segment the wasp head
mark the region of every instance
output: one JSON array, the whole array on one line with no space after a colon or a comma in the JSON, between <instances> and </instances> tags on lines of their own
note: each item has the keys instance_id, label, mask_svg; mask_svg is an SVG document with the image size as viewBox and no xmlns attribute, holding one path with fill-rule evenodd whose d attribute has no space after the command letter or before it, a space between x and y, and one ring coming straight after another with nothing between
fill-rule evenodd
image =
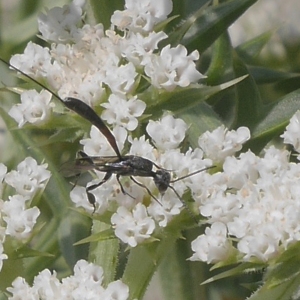
<instances>
[{"instance_id":1,"label":"wasp head","mask_svg":"<svg viewBox=\"0 0 300 300\"><path fill-rule=\"evenodd\" d=\"M165 170L161 169L156 172L154 178L154 182L159 191L161 195L163 195L169 186L170 180L171 180L171 176L169 172Z\"/></svg>"}]
</instances>

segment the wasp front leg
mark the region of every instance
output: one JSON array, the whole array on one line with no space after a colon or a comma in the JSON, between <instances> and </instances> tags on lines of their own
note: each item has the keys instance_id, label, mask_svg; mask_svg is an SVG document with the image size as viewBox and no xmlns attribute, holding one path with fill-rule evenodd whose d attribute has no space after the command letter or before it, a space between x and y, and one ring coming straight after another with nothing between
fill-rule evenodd
<instances>
[{"instance_id":1,"label":"wasp front leg","mask_svg":"<svg viewBox=\"0 0 300 300\"><path fill-rule=\"evenodd\" d=\"M135 199L135 197L134 197L128 193L127 193L123 187L122 183L120 181L120 176L122 175L116 175L116 178L120 186L121 190L124 195L127 195L133 199Z\"/></svg>"}]
</instances>

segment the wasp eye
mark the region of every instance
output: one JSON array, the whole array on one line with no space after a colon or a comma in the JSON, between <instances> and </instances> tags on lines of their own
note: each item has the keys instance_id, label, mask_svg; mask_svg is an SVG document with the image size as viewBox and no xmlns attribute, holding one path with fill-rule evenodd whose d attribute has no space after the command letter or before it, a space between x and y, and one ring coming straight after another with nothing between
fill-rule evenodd
<instances>
[{"instance_id":1,"label":"wasp eye","mask_svg":"<svg viewBox=\"0 0 300 300\"><path fill-rule=\"evenodd\" d=\"M170 181L171 177L170 173L164 170L158 170L155 175L154 180L155 184L158 189L160 193L161 194L163 195L169 186Z\"/></svg>"}]
</instances>

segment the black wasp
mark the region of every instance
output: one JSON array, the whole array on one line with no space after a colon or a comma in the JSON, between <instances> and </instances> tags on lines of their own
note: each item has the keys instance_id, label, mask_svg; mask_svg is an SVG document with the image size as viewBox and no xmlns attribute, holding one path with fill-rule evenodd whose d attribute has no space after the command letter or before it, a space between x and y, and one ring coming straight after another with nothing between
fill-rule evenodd
<instances>
[{"instance_id":1,"label":"black wasp","mask_svg":"<svg viewBox=\"0 0 300 300\"><path fill-rule=\"evenodd\" d=\"M95 198L91 191L100 186L110 179L114 173L123 193L128 195L131 197L124 189L120 181L120 176L129 176L135 183L144 188L145 188L149 195L159 203L160 203L147 187L137 181L134 177L136 176L153 178L153 180L160 194L163 195L169 187L171 188L179 199L185 204L175 189L170 184L213 167L207 167L189 174L185 176L172 180L170 172L147 159L139 156L129 155L122 156L118 148L115 137L103 121L91 107L82 101L72 97L68 97L63 100L56 94L44 85L17 68L0 58L2 62L31 80L52 94L69 109L75 112L82 117L98 128L103 135L104 135L116 154L116 156L89 156L82 151L79 152L81 157L76 159L74 169L79 171L96 170L106 173L104 177L99 183L86 187L86 191L89 202L93 205L95 211ZM152 170L155 165L156 171Z\"/></svg>"}]
</instances>

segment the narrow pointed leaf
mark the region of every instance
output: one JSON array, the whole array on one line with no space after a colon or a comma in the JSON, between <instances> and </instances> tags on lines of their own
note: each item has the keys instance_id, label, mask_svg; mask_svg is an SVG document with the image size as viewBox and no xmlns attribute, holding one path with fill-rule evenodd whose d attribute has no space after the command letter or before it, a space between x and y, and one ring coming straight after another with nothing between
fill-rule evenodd
<instances>
[{"instance_id":1,"label":"narrow pointed leaf","mask_svg":"<svg viewBox=\"0 0 300 300\"><path fill-rule=\"evenodd\" d=\"M242 1L238 0L234 0L232 1L228 1L224 3L217 6L213 6L206 9L203 15L194 22L194 24L184 38L182 43L186 45L191 49L198 49L201 53L206 49L240 16L252 5L258 0L246 0Z\"/></svg>"}]
</instances>

